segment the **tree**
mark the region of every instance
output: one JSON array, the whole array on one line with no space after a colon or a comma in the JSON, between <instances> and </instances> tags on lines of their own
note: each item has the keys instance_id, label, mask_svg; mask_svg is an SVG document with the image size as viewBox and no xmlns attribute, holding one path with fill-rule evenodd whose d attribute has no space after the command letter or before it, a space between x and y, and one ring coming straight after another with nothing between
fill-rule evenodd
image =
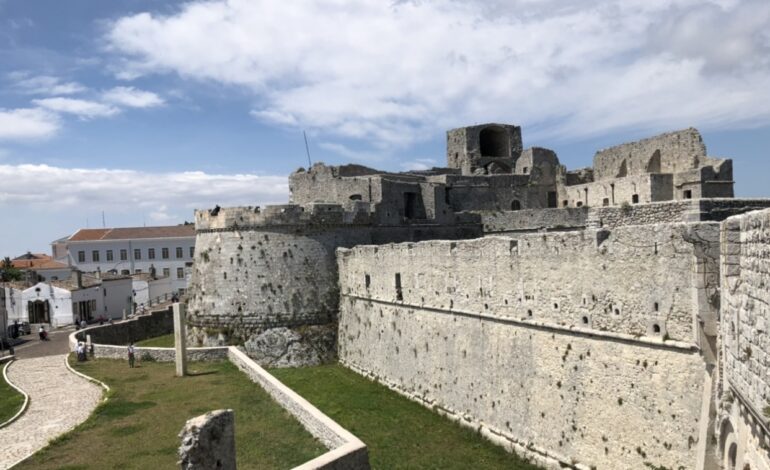
<instances>
[{"instance_id":1,"label":"tree","mask_svg":"<svg viewBox=\"0 0 770 470\"><path fill-rule=\"evenodd\" d=\"M0 279L4 282L21 280L23 277L23 273L19 269L14 267L10 258L6 256L0 264Z\"/></svg>"}]
</instances>

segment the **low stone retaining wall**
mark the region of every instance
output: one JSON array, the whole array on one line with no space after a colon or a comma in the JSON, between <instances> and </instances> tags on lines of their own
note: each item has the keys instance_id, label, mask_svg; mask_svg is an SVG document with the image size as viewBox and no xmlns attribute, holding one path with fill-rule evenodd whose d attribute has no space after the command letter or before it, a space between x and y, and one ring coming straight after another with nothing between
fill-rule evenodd
<instances>
[{"instance_id":1,"label":"low stone retaining wall","mask_svg":"<svg viewBox=\"0 0 770 470\"><path fill-rule=\"evenodd\" d=\"M187 357L188 361L209 361L226 360L228 354L227 347L212 347L208 348L187 348ZM150 360L158 362L174 362L175 358L175 349L171 348L141 347L135 347L137 357L141 360ZM127 346L118 346L98 344L93 344L94 357L98 358L119 359L123 359L127 360Z\"/></svg>"},{"instance_id":2,"label":"low stone retaining wall","mask_svg":"<svg viewBox=\"0 0 770 470\"><path fill-rule=\"evenodd\" d=\"M86 341L86 335L90 335L92 343L110 345L127 345L128 343L173 333L173 317L171 308L155 311L147 315L142 315L126 320L89 327L74 333L79 341Z\"/></svg>"},{"instance_id":3,"label":"low stone retaining wall","mask_svg":"<svg viewBox=\"0 0 770 470\"><path fill-rule=\"evenodd\" d=\"M236 347L230 347L228 351L228 359L269 393L277 402L297 419L311 434L322 442L330 451L294 469L299 470L333 469L338 470L369 469L368 451L365 444L315 407L266 371Z\"/></svg>"}]
</instances>

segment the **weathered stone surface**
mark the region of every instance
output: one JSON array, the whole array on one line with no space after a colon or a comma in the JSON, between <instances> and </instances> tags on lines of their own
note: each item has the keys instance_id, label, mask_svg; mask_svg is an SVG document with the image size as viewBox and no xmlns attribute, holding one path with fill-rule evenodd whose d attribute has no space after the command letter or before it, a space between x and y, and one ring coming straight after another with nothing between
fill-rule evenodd
<instances>
[{"instance_id":1,"label":"weathered stone surface","mask_svg":"<svg viewBox=\"0 0 770 470\"><path fill-rule=\"evenodd\" d=\"M500 237L454 242L438 241L338 250L341 302L339 345L340 360L405 394L474 426L486 426L492 433L556 459L601 468L644 468L645 461L671 468L690 468L696 459L702 415L703 387L708 379L703 358L696 352L701 333L696 324L713 320L715 306L701 300L718 287L718 278L708 271L718 269L719 224L705 223L615 228L599 245L595 231L525 235L516 240Z\"/></svg>"},{"instance_id":2,"label":"weathered stone surface","mask_svg":"<svg viewBox=\"0 0 770 470\"><path fill-rule=\"evenodd\" d=\"M252 336L244 344L245 351L260 364L271 367L296 367L318 365L333 360L335 356L336 338L336 324L318 326L316 325L307 326L295 331L285 327L273 328Z\"/></svg>"},{"instance_id":3,"label":"weathered stone surface","mask_svg":"<svg viewBox=\"0 0 770 470\"><path fill-rule=\"evenodd\" d=\"M728 219L722 226L722 290L721 294L722 334L721 369L724 377L721 382L722 404L718 421L721 457L726 468L770 469L770 380L770 272L770 209Z\"/></svg>"},{"instance_id":4,"label":"weathered stone surface","mask_svg":"<svg viewBox=\"0 0 770 470\"><path fill-rule=\"evenodd\" d=\"M181 445L178 452L180 458L179 465L184 470L236 470L235 431L234 412L229 410L216 410L188 420L180 433Z\"/></svg>"}]
</instances>

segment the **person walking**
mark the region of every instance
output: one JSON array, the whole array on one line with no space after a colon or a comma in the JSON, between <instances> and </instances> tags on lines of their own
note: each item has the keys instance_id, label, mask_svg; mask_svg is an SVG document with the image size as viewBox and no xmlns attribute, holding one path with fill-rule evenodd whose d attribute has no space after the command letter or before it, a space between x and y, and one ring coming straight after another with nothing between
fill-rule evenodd
<instances>
[{"instance_id":1,"label":"person walking","mask_svg":"<svg viewBox=\"0 0 770 470\"><path fill-rule=\"evenodd\" d=\"M134 369L135 361L135 348L133 342L129 344L128 349L128 356L129 366Z\"/></svg>"}]
</instances>

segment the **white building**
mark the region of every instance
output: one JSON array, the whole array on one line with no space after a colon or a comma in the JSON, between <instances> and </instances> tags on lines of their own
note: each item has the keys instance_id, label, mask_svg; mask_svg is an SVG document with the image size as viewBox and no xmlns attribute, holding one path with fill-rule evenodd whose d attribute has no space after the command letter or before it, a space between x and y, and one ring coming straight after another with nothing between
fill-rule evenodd
<instances>
[{"instance_id":1,"label":"white building","mask_svg":"<svg viewBox=\"0 0 770 470\"><path fill-rule=\"evenodd\" d=\"M0 296L4 301L8 325L15 321L46 325L50 327L60 327L79 323L83 320L90 322L100 319L119 319L123 317L123 312L130 313L132 306L132 279L127 276L118 276L101 279L77 275L66 281L56 281L40 282L31 286L23 282L1 283L0 288L3 292Z\"/></svg>"},{"instance_id":2,"label":"white building","mask_svg":"<svg viewBox=\"0 0 770 470\"><path fill-rule=\"evenodd\" d=\"M171 299L175 291L173 284L173 279L169 277L153 277L151 273L132 274L134 303L137 306L142 306L146 307L169 300Z\"/></svg>"},{"instance_id":3,"label":"white building","mask_svg":"<svg viewBox=\"0 0 770 470\"><path fill-rule=\"evenodd\" d=\"M57 240L52 243L55 256L63 257L63 262L84 272L94 273L98 271L105 273L111 272L122 275L150 272L151 267L155 268L159 277L171 278L174 291L181 292L187 288L187 277L193 262L195 239L195 230L192 224L172 226L140 227L93 229L81 229L69 238Z\"/></svg>"}]
</instances>

